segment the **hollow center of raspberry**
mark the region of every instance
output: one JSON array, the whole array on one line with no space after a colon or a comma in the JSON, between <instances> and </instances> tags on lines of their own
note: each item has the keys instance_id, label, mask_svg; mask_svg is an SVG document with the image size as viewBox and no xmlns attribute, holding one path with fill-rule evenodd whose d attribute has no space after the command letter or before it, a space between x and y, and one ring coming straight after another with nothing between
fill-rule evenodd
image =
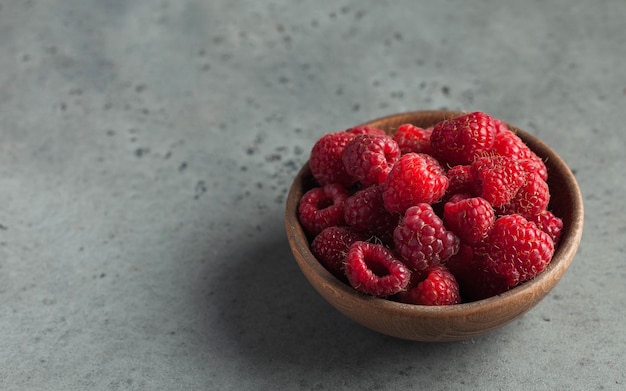
<instances>
[{"instance_id":1,"label":"hollow center of raspberry","mask_svg":"<svg viewBox=\"0 0 626 391\"><path fill-rule=\"evenodd\" d=\"M322 210L327 208L333 205L334 204L332 199L330 198L322 198L317 202L316 206L318 210Z\"/></svg>"},{"instance_id":2,"label":"hollow center of raspberry","mask_svg":"<svg viewBox=\"0 0 626 391\"><path fill-rule=\"evenodd\" d=\"M366 257L365 261L368 267L375 275L379 277L383 277L390 274L389 270L378 261L374 259L367 259Z\"/></svg>"}]
</instances>

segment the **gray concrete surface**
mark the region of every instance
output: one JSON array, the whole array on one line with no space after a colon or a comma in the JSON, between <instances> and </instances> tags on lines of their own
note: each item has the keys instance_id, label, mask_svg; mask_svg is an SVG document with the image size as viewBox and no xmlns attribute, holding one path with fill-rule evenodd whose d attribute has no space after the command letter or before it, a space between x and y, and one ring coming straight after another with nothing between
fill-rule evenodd
<instances>
[{"instance_id":1,"label":"gray concrete surface","mask_svg":"<svg viewBox=\"0 0 626 391\"><path fill-rule=\"evenodd\" d=\"M0 390L410 390L623 390L626 383L624 220L626 120L626 2L615 1L244 1L4 0L0 8ZM344 318L314 292L297 268L287 244L283 224L284 199L289 183L319 135L394 112L442 108L486 111L542 137L572 166L585 195L586 227L578 256L557 288L530 313L506 327L477 339L445 344L410 343L379 335Z\"/></svg>"}]
</instances>

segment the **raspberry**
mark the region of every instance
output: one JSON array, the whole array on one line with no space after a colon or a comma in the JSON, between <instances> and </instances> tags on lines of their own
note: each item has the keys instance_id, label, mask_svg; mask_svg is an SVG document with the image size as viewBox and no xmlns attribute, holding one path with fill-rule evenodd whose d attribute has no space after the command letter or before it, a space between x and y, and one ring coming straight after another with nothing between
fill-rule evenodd
<instances>
[{"instance_id":1,"label":"raspberry","mask_svg":"<svg viewBox=\"0 0 626 391\"><path fill-rule=\"evenodd\" d=\"M343 161L346 171L351 175L355 177L365 186L382 183L386 178L393 165L400 157L400 151L397 144L391 137L386 135L364 134L359 134L346 145L343 155Z\"/></svg>"},{"instance_id":2,"label":"raspberry","mask_svg":"<svg viewBox=\"0 0 626 391\"><path fill-rule=\"evenodd\" d=\"M547 209L550 198L549 188L547 183L536 173L531 173L526 176L526 182L518 191L508 204L504 205L501 209L500 214L512 214L517 213L529 219Z\"/></svg>"},{"instance_id":3,"label":"raspberry","mask_svg":"<svg viewBox=\"0 0 626 391\"><path fill-rule=\"evenodd\" d=\"M446 227L456 234L462 242L471 245L475 244L486 238L495 221L495 213L493 208L489 202L484 199L479 197L468 198L457 201L453 199L444 205L444 220Z\"/></svg>"},{"instance_id":4,"label":"raspberry","mask_svg":"<svg viewBox=\"0 0 626 391\"><path fill-rule=\"evenodd\" d=\"M432 148L430 144L430 137L432 133L432 128L426 129L410 124L403 124L397 128L397 130L392 136L397 143L403 155L410 152L432 154Z\"/></svg>"},{"instance_id":5,"label":"raspberry","mask_svg":"<svg viewBox=\"0 0 626 391\"><path fill-rule=\"evenodd\" d=\"M383 190L381 186L375 185L359 191L352 195L345 201L344 208L344 219L346 223L357 231L369 233L378 237L384 242L390 242L392 232L398 222L398 215L392 214L385 210L382 197Z\"/></svg>"},{"instance_id":6,"label":"raspberry","mask_svg":"<svg viewBox=\"0 0 626 391\"><path fill-rule=\"evenodd\" d=\"M410 270L400 261L390 249L381 245L360 241L356 241L350 248L344 265L345 273L350 284L357 290L363 293L381 297L389 296L397 293L405 289L410 280L411 274Z\"/></svg>"},{"instance_id":7,"label":"raspberry","mask_svg":"<svg viewBox=\"0 0 626 391\"><path fill-rule=\"evenodd\" d=\"M496 136L491 151L499 155L507 157L513 160L518 160L523 167L524 171L540 173L543 180L547 180L547 170L543 161L526 145L522 139L517 136L514 132L509 130L499 132Z\"/></svg>"},{"instance_id":8,"label":"raspberry","mask_svg":"<svg viewBox=\"0 0 626 391\"><path fill-rule=\"evenodd\" d=\"M400 292L397 296L399 301L410 304L425 305L433 306L434 305L450 305L457 304L461 302L459 291L459 286L453 274L444 266L439 264L431 267L424 274L414 273L408 286L407 291Z\"/></svg>"},{"instance_id":9,"label":"raspberry","mask_svg":"<svg viewBox=\"0 0 626 391\"><path fill-rule=\"evenodd\" d=\"M538 158L534 152L526 145L522 139L517 136L514 132L508 130L506 131L500 131L495 137L494 142L491 148L496 154L516 160Z\"/></svg>"},{"instance_id":10,"label":"raspberry","mask_svg":"<svg viewBox=\"0 0 626 391\"><path fill-rule=\"evenodd\" d=\"M431 138L431 145L435 155L443 162L447 163L451 166L469 164L491 147L495 138L496 127L492 117L487 114L480 112L474 112L440 122L434 126Z\"/></svg>"},{"instance_id":11,"label":"raspberry","mask_svg":"<svg viewBox=\"0 0 626 391\"><path fill-rule=\"evenodd\" d=\"M525 177L525 173L516 161L506 157L497 155L495 156L488 156L479 158L471 164L471 168L473 177L480 181L481 191L479 195L496 207L502 206L508 203L513 197L524 183Z\"/></svg>"},{"instance_id":12,"label":"raspberry","mask_svg":"<svg viewBox=\"0 0 626 391\"><path fill-rule=\"evenodd\" d=\"M555 245L558 244L563 227L563 223L561 219L553 214L551 211L545 210L527 220L532 221L537 225L537 227L548 234L552 238Z\"/></svg>"},{"instance_id":13,"label":"raspberry","mask_svg":"<svg viewBox=\"0 0 626 391\"><path fill-rule=\"evenodd\" d=\"M486 271L503 279L510 288L532 278L545 269L551 260L554 252L554 243L550 236L537 227L534 223L527 220L522 216L517 214L502 216L496 220L494 226L485 242L484 267Z\"/></svg>"},{"instance_id":14,"label":"raspberry","mask_svg":"<svg viewBox=\"0 0 626 391\"><path fill-rule=\"evenodd\" d=\"M470 165L458 165L450 168L446 173L449 183L447 191L449 195L452 195L460 193L473 194L480 193L481 190L474 178Z\"/></svg>"},{"instance_id":15,"label":"raspberry","mask_svg":"<svg viewBox=\"0 0 626 391\"><path fill-rule=\"evenodd\" d=\"M452 203L456 203L466 199L473 198L472 196L466 193L457 193L453 195L448 199L447 203L452 202ZM443 213L443 208L442 210L442 215Z\"/></svg>"},{"instance_id":16,"label":"raspberry","mask_svg":"<svg viewBox=\"0 0 626 391\"><path fill-rule=\"evenodd\" d=\"M547 181L548 175L547 168L542 160L538 159L522 159L517 161L524 172L529 173L535 173L539 175L542 180Z\"/></svg>"},{"instance_id":17,"label":"raspberry","mask_svg":"<svg viewBox=\"0 0 626 391\"><path fill-rule=\"evenodd\" d=\"M299 219L311 242L311 252L327 270L362 293L420 305L447 305L487 298L504 292L534 277L545 269L551 260L563 229L563 221L547 209L550 201L547 165L504 122L481 112L474 112L443 121L427 129L408 123L400 125L392 136L375 127L360 126L322 136L312 149L309 165L317 186L304 194L298 207Z\"/></svg>"},{"instance_id":18,"label":"raspberry","mask_svg":"<svg viewBox=\"0 0 626 391\"><path fill-rule=\"evenodd\" d=\"M412 153L407 153L401 157L399 161L393 166L386 180L383 184L383 199L385 207L390 213L403 213L410 207L422 203L433 203L437 201L445 194L448 184L448 180L443 169L439 164L436 159L429 155Z\"/></svg>"},{"instance_id":19,"label":"raspberry","mask_svg":"<svg viewBox=\"0 0 626 391\"><path fill-rule=\"evenodd\" d=\"M311 251L318 261L337 278L344 280L346 279L343 269L344 261L351 245L355 242L364 239L363 235L358 233L349 227L343 227L333 226L325 229L319 234L314 239L311 243Z\"/></svg>"},{"instance_id":20,"label":"raspberry","mask_svg":"<svg viewBox=\"0 0 626 391\"><path fill-rule=\"evenodd\" d=\"M356 135L346 132L336 132L324 135L315 143L310 154L309 165L313 176L321 186L335 183L339 183L347 188L356 182L355 178L348 174L343 164L342 158L344 150L349 141L353 139Z\"/></svg>"},{"instance_id":21,"label":"raspberry","mask_svg":"<svg viewBox=\"0 0 626 391\"><path fill-rule=\"evenodd\" d=\"M331 226L344 225L343 209L345 201L349 195L346 189L338 184L332 184L314 188L306 192L302 197L299 204L299 220L305 230L309 235L314 236L318 234L324 229Z\"/></svg>"},{"instance_id":22,"label":"raspberry","mask_svg":"<svg viewBox=\"0 0 626 391\"><path fill-rule=\"evenodd\" d=\"M486 271L483 265L484 260L484 256L479 255L475 255L472 246L461 244L459 252L449 259L445 264L448 269L455 277L458 283L461 296L463 302L469 302L484 299L507 291L509 288L504 279Z\"/></svg>"},{"instance_id":23,"label":"raspberry","mask_svg":"<svg viewBox=\"0 0 626 391\"><path fill-rule=\"evenodd\" d=\"M505 122L501 121L500 119L494 118L493 119L495 126L496 132L496 136L501 133L504 132L510 131L508 127Z\"/></svg>"},{"instance_id":24,"label":"raspberry","mask_svg":"<svg viewBox=\"0 0 626 391\"><path fill-rule=\"evenodd\" d=\"M442 220L438 217L429 204L423 203L409 208L394 231L394 242L395 250L412 270L423 271L434 265L445 261L459 250L459 238L445 228Z\"/></svg>"},{"instance_id":25,"label":"raspberry","mask_svg":"<svg viewBox=\"0 0 626 391\"><path fill-rule=\"evenodd\" d=\"M360 134L365 134L384 135L382 136L387 135L383 130L377 128L365 126L357 126L346 130L346 132L357 135Z\"/></svg>"}]
</instances>

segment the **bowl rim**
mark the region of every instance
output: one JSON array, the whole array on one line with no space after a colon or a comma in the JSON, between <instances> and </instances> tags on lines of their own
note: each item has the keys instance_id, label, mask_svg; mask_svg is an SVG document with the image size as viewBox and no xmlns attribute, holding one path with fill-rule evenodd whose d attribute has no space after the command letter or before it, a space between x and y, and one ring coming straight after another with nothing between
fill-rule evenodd
<instances>
[{"instance_id":1,"label":"bowl rim","mask_svg":"<svg viewBox=\"0 0 626 391\"><path fill-rule=\"evenodd\" d=\"M288 237L294 240L291 251L298 251L303 260L295 258L302 268L302 262L306 262L305 266L311 268L322 280L325 287L334 290L334 293L361 302L371 302L386 313L411 314L429 317L463 314L469 315L475 312L482 312L502 309L518 301L520 297L535 296L535 290L549 279L555 279L552 286L558 282L572 261L582 238L584 211L582 195L573 173L557 152L535 136L505 121L507 126L527 143L532 145L531 149L541 156L551 155L550 163L568 183L575 184L570 188L573 214L569 229L562 236L551 261L544 271L535 277L501 294L480 300L445 306L428 306L403 303L367 295L357 291L334 276L310 253L310 244L297 218L297 203L294 196L304 187L304 178L311 177L308 159L296 176L288 192L285 221ZM408 118L417 116L444 115L447 119L467 112L440 110L425 110L423 111L412 111L392 114L367 121L357 126L370 126L375 123L391 121L398 122L398 118ZM289 215L295 212L295 219L290 220ZM533 307L531 306L520 314L521 315ZM542 293L544 297L551 288ZM313 287L319 291L318 287Z\"/></svg>"}]
</instances>

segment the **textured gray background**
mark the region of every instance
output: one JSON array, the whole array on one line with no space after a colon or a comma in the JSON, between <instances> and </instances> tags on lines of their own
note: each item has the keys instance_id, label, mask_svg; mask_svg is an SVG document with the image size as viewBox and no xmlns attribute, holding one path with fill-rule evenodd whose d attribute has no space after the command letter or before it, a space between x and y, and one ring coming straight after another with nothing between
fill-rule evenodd
<instances>
[{"instance_id":1,"label":"textured gray background","mask_svg":"<svg viewBox=\"0 0 626 391\"><path fill-rule=\"evenodd\" d=\"M463 390L468 389L619 390L626 384L624 217L626 121L626 1L322 1L144 0L0 0L0 390L113 390L406 389ZM578 255L562 281L544 301L521 319L484 337L446 345L410 343L378 335L341 316L314 292L297 268L287 244L283 223L284 200L289 183L319 135L394 112L440 108L486 111L542 138L573 167L584 194L586 210L585 231Z\"/></svg>"}]
</instances>

